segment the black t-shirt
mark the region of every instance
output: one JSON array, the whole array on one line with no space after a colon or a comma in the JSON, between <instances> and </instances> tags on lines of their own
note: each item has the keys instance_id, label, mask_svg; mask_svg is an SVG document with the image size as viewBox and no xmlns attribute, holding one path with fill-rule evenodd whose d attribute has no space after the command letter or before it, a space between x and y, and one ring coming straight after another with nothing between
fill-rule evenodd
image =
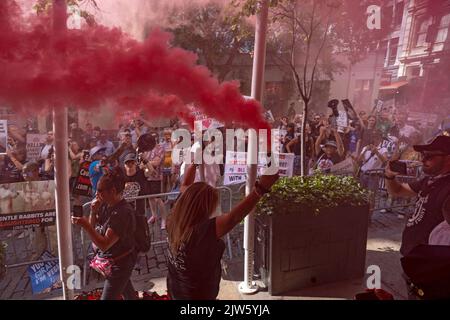
<instances>
[{"instance_id":1,"label":"black t-shirt","mask_svg":"<svg viewBox=\"0 0 450 320\"><path fill-rule=\"evenodd\" d=\"M168 253L168 268L167 287L172 298L179 300L209 300L216 299L219 291L219 287L221 276L221 260L225 247L224 242L216 237L216 219L212 218L196 226L188 243L182 245L176 256L172 255L169 248Z\"/></svg>"},{"instance_id":2,"label":"black t-shirt","mask_svg":"<svg viewBox=\"0 0 450 320\"><path fill-rule=\"evenodd\" d=\"M123 192L124 199L125 198L135 197L139 196L146 195L150 194L149 185L148 181L144 174L144 172L139 168L134 176L127 176L124 173L125 181L125 188ZM134 201L129 202L134 206L135 201L136 203L136 208L137 214L145 215L145 200L144 199L140 200Z\"/></svg>"},{"instance_id":3,"label":"black t-shirt","mask_svg":"<svg viewBox=\"0 0 450 320\"><path fill-rule=\"evenodd\" d=\"M3 166L1 171L0 182L3 183L9 183L20 182L24 181L21 171L14 164L7 155L6 157L5 155Z\"/></svg>"},{"instance_id":4,"label":"black t-shirt","mask_svg":"<svg viewBox=\"0 0 450 320\"><path fill-rule=\"evenodd\" d=\"M413 248L420 244L428 244L429 236L433 229L444 220L442 208L443 208L444 201L450 197L450 174L429 184L430 176L416 182L409 183L409 185L413 191L418 193L418 197L413 215L409 217L402 235L402 243L400 251L403 256L410 252Z\"/></svg>"},{"instance_id":5,"label":"black t-shirt","mask_svg":"<svg viewBox=\"0 0 450 320\"><path fill-rule=\"evenodd\" d=\"M134 238L135 228L135 212L133 208L126 200L122 200L113 207L108 208L105 204L102 208L97 226L97 230L103 235L105 235L108 228L112 229L119 239L113 246L104 252L100 252L99 256L107 258L113 258L118 257L130 250L134 248L135 244Z\"/></svg>"}]
</instances>

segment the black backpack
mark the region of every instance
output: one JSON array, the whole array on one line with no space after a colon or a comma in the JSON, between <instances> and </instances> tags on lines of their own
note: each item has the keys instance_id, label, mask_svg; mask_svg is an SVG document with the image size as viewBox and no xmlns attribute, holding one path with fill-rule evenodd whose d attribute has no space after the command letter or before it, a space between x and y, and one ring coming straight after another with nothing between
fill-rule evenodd
<instances>
[{"instance_id":1,"label":"black backpack","mask_svg":"<svg viewBox=\"0 0 450 320\"><path fill-rule=\"evenodd\" d=\"M137 252L141 253L145 253L149 251L151 247L151 240L150 229L145 215L137 214L136 212L135 217L136 224L135 233L135 248Z\"/></svg>"}]
</instances>

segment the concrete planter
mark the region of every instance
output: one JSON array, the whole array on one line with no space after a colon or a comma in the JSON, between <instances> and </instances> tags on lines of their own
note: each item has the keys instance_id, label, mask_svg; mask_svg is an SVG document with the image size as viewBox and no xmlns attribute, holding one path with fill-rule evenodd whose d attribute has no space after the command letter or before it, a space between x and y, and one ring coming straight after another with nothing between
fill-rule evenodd
<instances>
[{"instance_id":1,"label":"concrete planter","mask_svg":"<svg viewBox=\"0 0 450 320\"><path fill-rule=\"evenodd\" d=\"M270 295L278 295L315 285L363 277L365 270L366 249L369 215L369 206L353 207L342 207L330 209L324 209L315 216L311 210L293 209L279 209L284 212L274 212L270 215L258 215L256 227L256 268L260 269L262 279L268 287Z\"/></svg>"}]
</instances>

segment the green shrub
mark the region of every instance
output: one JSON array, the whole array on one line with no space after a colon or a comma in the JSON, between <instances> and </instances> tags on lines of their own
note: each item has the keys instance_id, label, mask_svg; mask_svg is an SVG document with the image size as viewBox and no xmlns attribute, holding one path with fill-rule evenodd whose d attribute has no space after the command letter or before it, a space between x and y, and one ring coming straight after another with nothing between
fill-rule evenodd
<instances>
[{"instance_id":1,"label":"green shrub","mask_svg":"<svg viewBox=\"0 0 450 320\"><path fill-rule=\"evenodd\" d=\"M262 214L285 213L307 211L311 211L318 215L322 209L334 208L341 206L360 206L367 205L369 200L368 193L359 183L355 178L346 176L320 175L303 177L297 176L290 178L280 178L272 188L271 192L265 195L257 205L258 213Z\"/></svg>"}]
</instances>

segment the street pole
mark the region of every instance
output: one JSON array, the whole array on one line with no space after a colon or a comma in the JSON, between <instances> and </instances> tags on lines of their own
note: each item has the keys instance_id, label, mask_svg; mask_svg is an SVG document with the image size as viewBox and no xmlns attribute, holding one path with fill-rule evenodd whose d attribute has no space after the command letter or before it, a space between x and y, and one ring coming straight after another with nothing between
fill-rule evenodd
<instances>
[{"instance_id":1,"label":"street pole","mask_svg":"<svg viewBox=\"0 0 450 320\"><path fill-rule=\"evenodd\" d=\"M67 107L58 106L53 108L53 120L55 159L55 191L56 215L60 278L62 282L64 300L72 300L74 296L73 285L68 287L68 279L67 268L73 265L72 231L70 217L70 204L69 187L68 164L68 140ZM66 32L67 26L67 8L65 0L53 0L53 25L55 34Z\"/></svg>"},{"instance_id":2,"label":"street pole","mask_svg":"<svg viewBox=\"0 0 450 320\"><path fill-rule=\"evenodd\" d=\"M264 75L266 52L266 40L268 17L268 0L262 0L260 3L260 10L257 16L253 67L252 82L251 97L256 100L262 102L262 93L264 82ZM255 221L254 210L244 219L244 249L245 253L244 264L244 280L239 286L239 291L244 294L255 294L258 290L258 286L253 282L254 262L254 233ZM258 149L257 134L249 134L248 140L247 165L247 169L248 175L246 183L246 195L249 195L253 188L257 177L257 167Z\"/></svg>"}]
</instances>

